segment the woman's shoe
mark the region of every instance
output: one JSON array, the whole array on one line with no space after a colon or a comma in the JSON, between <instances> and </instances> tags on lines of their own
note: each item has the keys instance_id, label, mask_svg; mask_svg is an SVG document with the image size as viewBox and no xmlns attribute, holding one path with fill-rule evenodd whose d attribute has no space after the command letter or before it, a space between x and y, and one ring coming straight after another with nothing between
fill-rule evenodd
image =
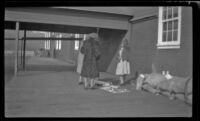
<instances>
[{"instance_id":1,"label":"woman's shoe","mask_svg":"<svg viewBox=\"0 0 200 121\"><path fill-rule=\"evenodd\" d=\"M84 86L84 89L87 90L89 89L89 86Z\"/></svg>"}]
</instances>

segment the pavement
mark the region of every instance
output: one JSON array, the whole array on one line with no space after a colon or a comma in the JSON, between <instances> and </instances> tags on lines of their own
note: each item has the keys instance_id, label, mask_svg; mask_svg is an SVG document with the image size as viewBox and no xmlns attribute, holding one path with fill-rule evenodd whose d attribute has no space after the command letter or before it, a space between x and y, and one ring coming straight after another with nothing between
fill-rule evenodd
<instances>
[{"instance_id":1,"label":"pavement","mask_svg":"<svg viewBox=\"0 0 200 121\"><path fill-rule=\"evenodd\" d=\"M92 90L84 90L83 85L78 85L77 81L79 76L74 72L33 72L28 72L19 74L18 77L15 77L5 85L5 116L8 117L186 117L191 116L192 108L179 100L170 100L166 97L162 96L157 96L147 92L140 91L136 91L133 86L131 92L116 94L110 93L103 90L98 89Z\"/></svg>"},{"instance_id":2,"label":"pavement","mask_svg":"<svg viewBox=\"0 0 200 121\"><path fill-rule=\"evenodd\" d=\"M8 117L192 117L192 107L179 100L169 100L169 98L164 96L157 96L151 93L142 91L137 91L133 85L127 85L126 88L130 90L130 92L115 94L99 89L89 90L85 90L82 85L78 85L78 73L71 71L28 71L24 72L21 72L5 84L5 116ZM113 75L106 73L101 73L101 78L106 78Z\"/></svg>"},{"instance_id":3,"label":"pavement","mask_svg":"<svg viewBox=\"0 0 200 121\"><path fill-rule=\"evenodd\" d=\"M76 67L76 65L69 60L70 61L65 61L52 58L46 57L42 57L32 56L34 57L30 58L26 64L26 71L75 71Z\"/></svg>"}]
</instances>

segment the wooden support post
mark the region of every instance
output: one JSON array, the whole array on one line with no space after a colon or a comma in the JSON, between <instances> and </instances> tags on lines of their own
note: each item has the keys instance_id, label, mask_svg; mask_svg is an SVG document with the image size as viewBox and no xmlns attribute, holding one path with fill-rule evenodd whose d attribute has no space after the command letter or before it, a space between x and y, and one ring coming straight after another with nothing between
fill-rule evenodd
<instances>
[{"instance_id":1,"label":"wooden support post","mask_svg":"<svg viewBox=\"0 0 200 121\"><path fill-rule=\"evenodd\" d=\"M26 30L24 30L24 41L23 45L24 43L23 47L24 45L23 50L23 69L25 72L25 67L26 61L25 63L26 59L25 61L26 57Z\"/></svg>"},{"instance_id":2,"label":"wooden support post","mask_svg":"<svg viewBox=\"0 0 200 121\"><path fill-rule=\"evenodd\" d=\"M16 77L18 70L18 49L19 35L19 22L16 22L16 29L15 33L16 31L16 36L15 41L16 39L15 44L15 68L14 66L15 74Z\"/></svg>"},{"instance_id":3,"label":"wooden support post","mask_svg":"<svg viewBox=\"0 0 200 121\"><path fill-rule=\"evenodd\" d=\"M23 46L24 40L18 40L22 43L20 44L21 46L21 51L20 49L21 59L21 64L20 62L21 66L19 67L23 67Z\"/></svg>"}]
</instances>

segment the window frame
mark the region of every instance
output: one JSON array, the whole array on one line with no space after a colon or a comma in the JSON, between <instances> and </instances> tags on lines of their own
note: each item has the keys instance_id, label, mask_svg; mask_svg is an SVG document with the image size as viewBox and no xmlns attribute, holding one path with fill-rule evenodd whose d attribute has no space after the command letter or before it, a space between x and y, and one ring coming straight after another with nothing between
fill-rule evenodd
<instances>
[{"instance_id":1,"label":"window frame","mask_svg":"<svg viewBox=\"0 0 200 121\"><path fill-rule=\"evenodd\" d=\"M163 20L163 7L159 7L158 23L158 35L157 48L160 49L178 49L180 48L181 38L181 21L182 13L182 9L181 7L177 7L178 9L178 17L174 18L173 17L169 19L165 20ZM172 21L174 20L178 20L177 37L177 41L165 41L164 43L163 38L163 23L166 22ZM173 16L173 13L172 14ZM168 17L168 14L167 15ZM173 32L173 29L172 30Z\"/></svg>"}]
</instances>

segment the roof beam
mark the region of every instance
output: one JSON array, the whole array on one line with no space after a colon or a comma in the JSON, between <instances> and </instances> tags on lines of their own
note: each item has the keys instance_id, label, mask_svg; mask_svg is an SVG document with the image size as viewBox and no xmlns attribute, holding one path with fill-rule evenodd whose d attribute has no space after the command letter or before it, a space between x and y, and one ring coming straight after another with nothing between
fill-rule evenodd
<instances>
[{"instance_id":1,"label":"roof beam","mask_svg":"<svg viewBox=\"0 0 200 121\"><path fill-rule=\"evenodd\" d=\"M71 41L76 40L78 41L79 39L79 41L83 39L84 38L68 38L70 37L66 38L61 38L49 37L51 38L43 37L26 37L26 40L63 40L68 41L73 40ZM5 38L5 40L15 40L15 38ZM22 38L17 39L19 40L24 40L23 36Z\"/></svg>"},{"instance_id":2,"label":"roof beam","mask_svg":"<svg viewBox=\"0 0 200 121\"><path fill-rule=\"evenodd\" d=\"M48 14L37 12L34 13L34 12L15 11L5 10L5 21L18 21L22 22L39 23L51 24L60 25L68 25L86 27L92 27L107 28L114 29L127 30L128 26L128 19L126 20L120 20L113 18L104 18L103 14L101 17L93 15L94 16L87 16L87 12L85 12L85 16L67 15L62 15Z\"/></svg>"}]
</instances>

